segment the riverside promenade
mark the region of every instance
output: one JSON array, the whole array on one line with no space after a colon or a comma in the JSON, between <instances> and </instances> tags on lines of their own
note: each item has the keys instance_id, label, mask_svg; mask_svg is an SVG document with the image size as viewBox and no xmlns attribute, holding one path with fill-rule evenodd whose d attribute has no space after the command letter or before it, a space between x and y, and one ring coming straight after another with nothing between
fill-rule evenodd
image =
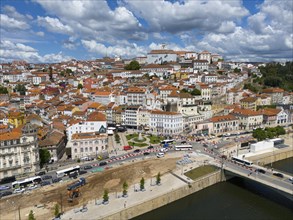
<instances>
[{"instance_id":1,"label":"riverside promenade","mask_svg":"<svg viewBox=\"0 0 293 220\"><path fill-rule=\"evenodd\" d=\"M207 187L221 181L220 180L220 174L211 174L211 177L203 178L199 180L200 182L197 186L193 187L194 181L182 174L185 172L201 165L203 163L198 160L185 166L183 171L180 166L177 169L162 176L160 185L156 185L156 178L148 179L145 182L145 191L140 191L139 183L129 186L128 191L128 197L126 198L122 197L122 192L109 193L109 204L106 205L102 204L103 199L99 198L95 200L90 201L86 204L82 205L78 208L75 208L64 213L61 217L62 220L76 219L80 220L83 219L89 220L106 219L129 219L162 206ZM201 157L202 161L208 159L205 157Z\"/></svg>"}]
</instances>

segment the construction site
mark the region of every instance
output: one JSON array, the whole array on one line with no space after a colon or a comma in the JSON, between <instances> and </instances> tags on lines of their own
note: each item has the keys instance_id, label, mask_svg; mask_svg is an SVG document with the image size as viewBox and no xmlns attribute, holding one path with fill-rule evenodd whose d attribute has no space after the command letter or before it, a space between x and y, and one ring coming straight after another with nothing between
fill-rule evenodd
<instances>
[{"instance_id":1,"label":"construction site","mask_svg":"<svg viewBox=\"0 0 293 220\"><path fill-rule=\"evenodd\" d=\"M66 182L61 182L57 184L43 187L27 192L9 197L4 198L0 200L0 204L1 220L20 219L27 219L30 211L33 210L36 219L52 219L54 216L54 207L57 203L63 213L71 209L87 204L89 201L102 198L105 189L109 190L109 193L113 193L122 192L122 186L125 181L130 185L138 183L142 177L149 179L155 177L159 171L162 175L176 168L176 162L179 158L167 158L141 160L128 162L123 165L107 169L99 173L91 173L79 179Z\"/></svg>"}]
</instances>

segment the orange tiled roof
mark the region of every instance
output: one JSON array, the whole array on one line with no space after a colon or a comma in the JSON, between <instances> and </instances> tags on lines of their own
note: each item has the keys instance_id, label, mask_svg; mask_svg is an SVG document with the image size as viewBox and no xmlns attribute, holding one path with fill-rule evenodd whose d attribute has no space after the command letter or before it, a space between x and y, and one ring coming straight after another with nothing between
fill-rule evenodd
<instances>
[{"instance_id":1,"label":"orange tiled roof","mask_svg":"<svg viewBox=\"0 0 293 220\"><path fill-rule=\"evenodd\" d=\"M104 114L100 112L94 112L89 115L87 120L90 121L106 121L106 117L105 114Z\"/></svg>"},{"instance_id":2,"label":"orange tiled roof","mask_svg":"<svg viewBox=\"0 0 293 220\"><path fill-rule=\"evenodd\" d=\"M210 121L213 122L228 121L237 120L237 118L235 116L231 115L226 115L222 116L217 116L210 118Z\"/></svg>"},{"instance_id":3,"label":"orange tiled roof","mask_svg":"<svg viewBox=\"0 0 293 220\"><path fill-rule=\"evenodd\" d=\"M3 134L0 134L0 141L11 140L13 140L20 139L21 135L21 133L19 132L15 132L16 131L12 132L8 132Z\"/></svg>"}]
</instances>

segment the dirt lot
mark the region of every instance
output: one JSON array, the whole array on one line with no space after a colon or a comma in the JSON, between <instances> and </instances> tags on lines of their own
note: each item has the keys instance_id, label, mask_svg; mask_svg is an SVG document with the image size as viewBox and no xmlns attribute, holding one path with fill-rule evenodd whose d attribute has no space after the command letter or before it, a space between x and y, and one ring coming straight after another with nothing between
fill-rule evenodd
<instances>
[{"instance_id":1,"label":"dirt lot","mask_svg":"<svg viewBox=\"0 0 293 220\"><path fill-rule=\"evenodd\" d=\"M158 172L165 173L171 170L175 169L178 158L162 158L158 159L152 159L126 164L116 168L112 168L100 173L91 174L86 178L87 184L81 188L81 196L77 198L70 204L67 200L67 192L66 187L69 183L58 183L60 184L45 187L35 190L30 194L24 194L15 196L8 198L4 198L0 200L0 204L1 220L19 219L18 218L19 213L17 209L20 205L20 211L22 219L26 219L30 210L34 211L36 219L51 219L54 213L53 208L56 203L62 204L63 210L64 211L71 209L75 207L79 207L91 200L96 199L101 199L104 189L108 189L110 193L113 192L118 192L122 191L122 185L125 180L129 185L131 185L139 182L142 177L146 179L156 176ZM43 208L37 208L36 205L43 205Z\"/></svg>"}]
</instances>

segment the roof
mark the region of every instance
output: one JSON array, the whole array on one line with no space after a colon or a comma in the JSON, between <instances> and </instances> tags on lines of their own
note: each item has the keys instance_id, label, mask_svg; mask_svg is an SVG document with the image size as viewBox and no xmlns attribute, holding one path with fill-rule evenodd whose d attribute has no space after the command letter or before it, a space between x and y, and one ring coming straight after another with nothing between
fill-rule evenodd
<instances>
[{"instance_id":1,"label":"roof","mask_svg":"<svg viewBox=\"0 0 293 220\"><path fill-rule=\"evenodd\" d=\"M231 115L226 115L222 116L217 116L210 118L210 121L213 122L228 121L237 120L237 118L235 116Z\"/></svg>"},{"instance_id":2,"label":"roof","mask_svg":"<svg viewBox=\"0 0 293 220\"><path fill-rule=\"evenodd\" d=\"M156 110L151 110L151 112L150 110L151 114L155 114L166 115L180 115L180 113L176 112L168 112L160 110L154 109Z\"/></svg>"},{"instance_id":3,"label":"roof","mask_svg":"<svg viewBox=\"0 0 293 220\"><path fill-rule=\"evenodd\" d=\"M256 97L246 97L248 98L244 98L239 101L242 102L250 102L248 103L256 102L258 98Z\"/></svg>"},{"instance_id":4,"label":"roof","mask_svg":"<svg viewBox=\"0 0 293 220\"><path fill-rule=\"evenodd\" d=\"M87 119L89 121L106 121L106 118L105 114L104 114L100 112L94 112L90 114Z\"/></svg>"},{"instance_id":5,"label":"roof","mask_svg":"<svg viewBox=\"0 0 293 220\"><path fill-rule=\"evenodd\" d=\"M253 116L262 115L260 112L248 109L244 109L236 108L238 109L234 109L233 112L233 113L245 116Z\"/></svg>"},{"instance_id":6,"label":"roof","mask_svg":"<svg viewBox=\"0 0 293 220\"><path fill-rule=\"evenodd\" d=\"M127 91L129 93L145 93L146 90L144 88L134 87L129 87Z\"/></svg>"},{"instance_id":7,"label":"roof","mask_svg":"<svg viewBox=\"0 0 293 220\"><path fill-rule=\"evenodd\" d=\"M266 88L268 89L263 89L262 92L265 93L280 93L284 92L284 90L280 88Z\"/></svg>"},{"instance_id":8,"label":"roof","mask_svg":"<svg viewBox=\"0 0 293 220\"><path fill-rule=\"evenodd\" d=\"M0 141L13 140L20 139L21 135L21 133L19 132L6 132L8 133L0 134Z\"/></svg>"}]
</instances>

